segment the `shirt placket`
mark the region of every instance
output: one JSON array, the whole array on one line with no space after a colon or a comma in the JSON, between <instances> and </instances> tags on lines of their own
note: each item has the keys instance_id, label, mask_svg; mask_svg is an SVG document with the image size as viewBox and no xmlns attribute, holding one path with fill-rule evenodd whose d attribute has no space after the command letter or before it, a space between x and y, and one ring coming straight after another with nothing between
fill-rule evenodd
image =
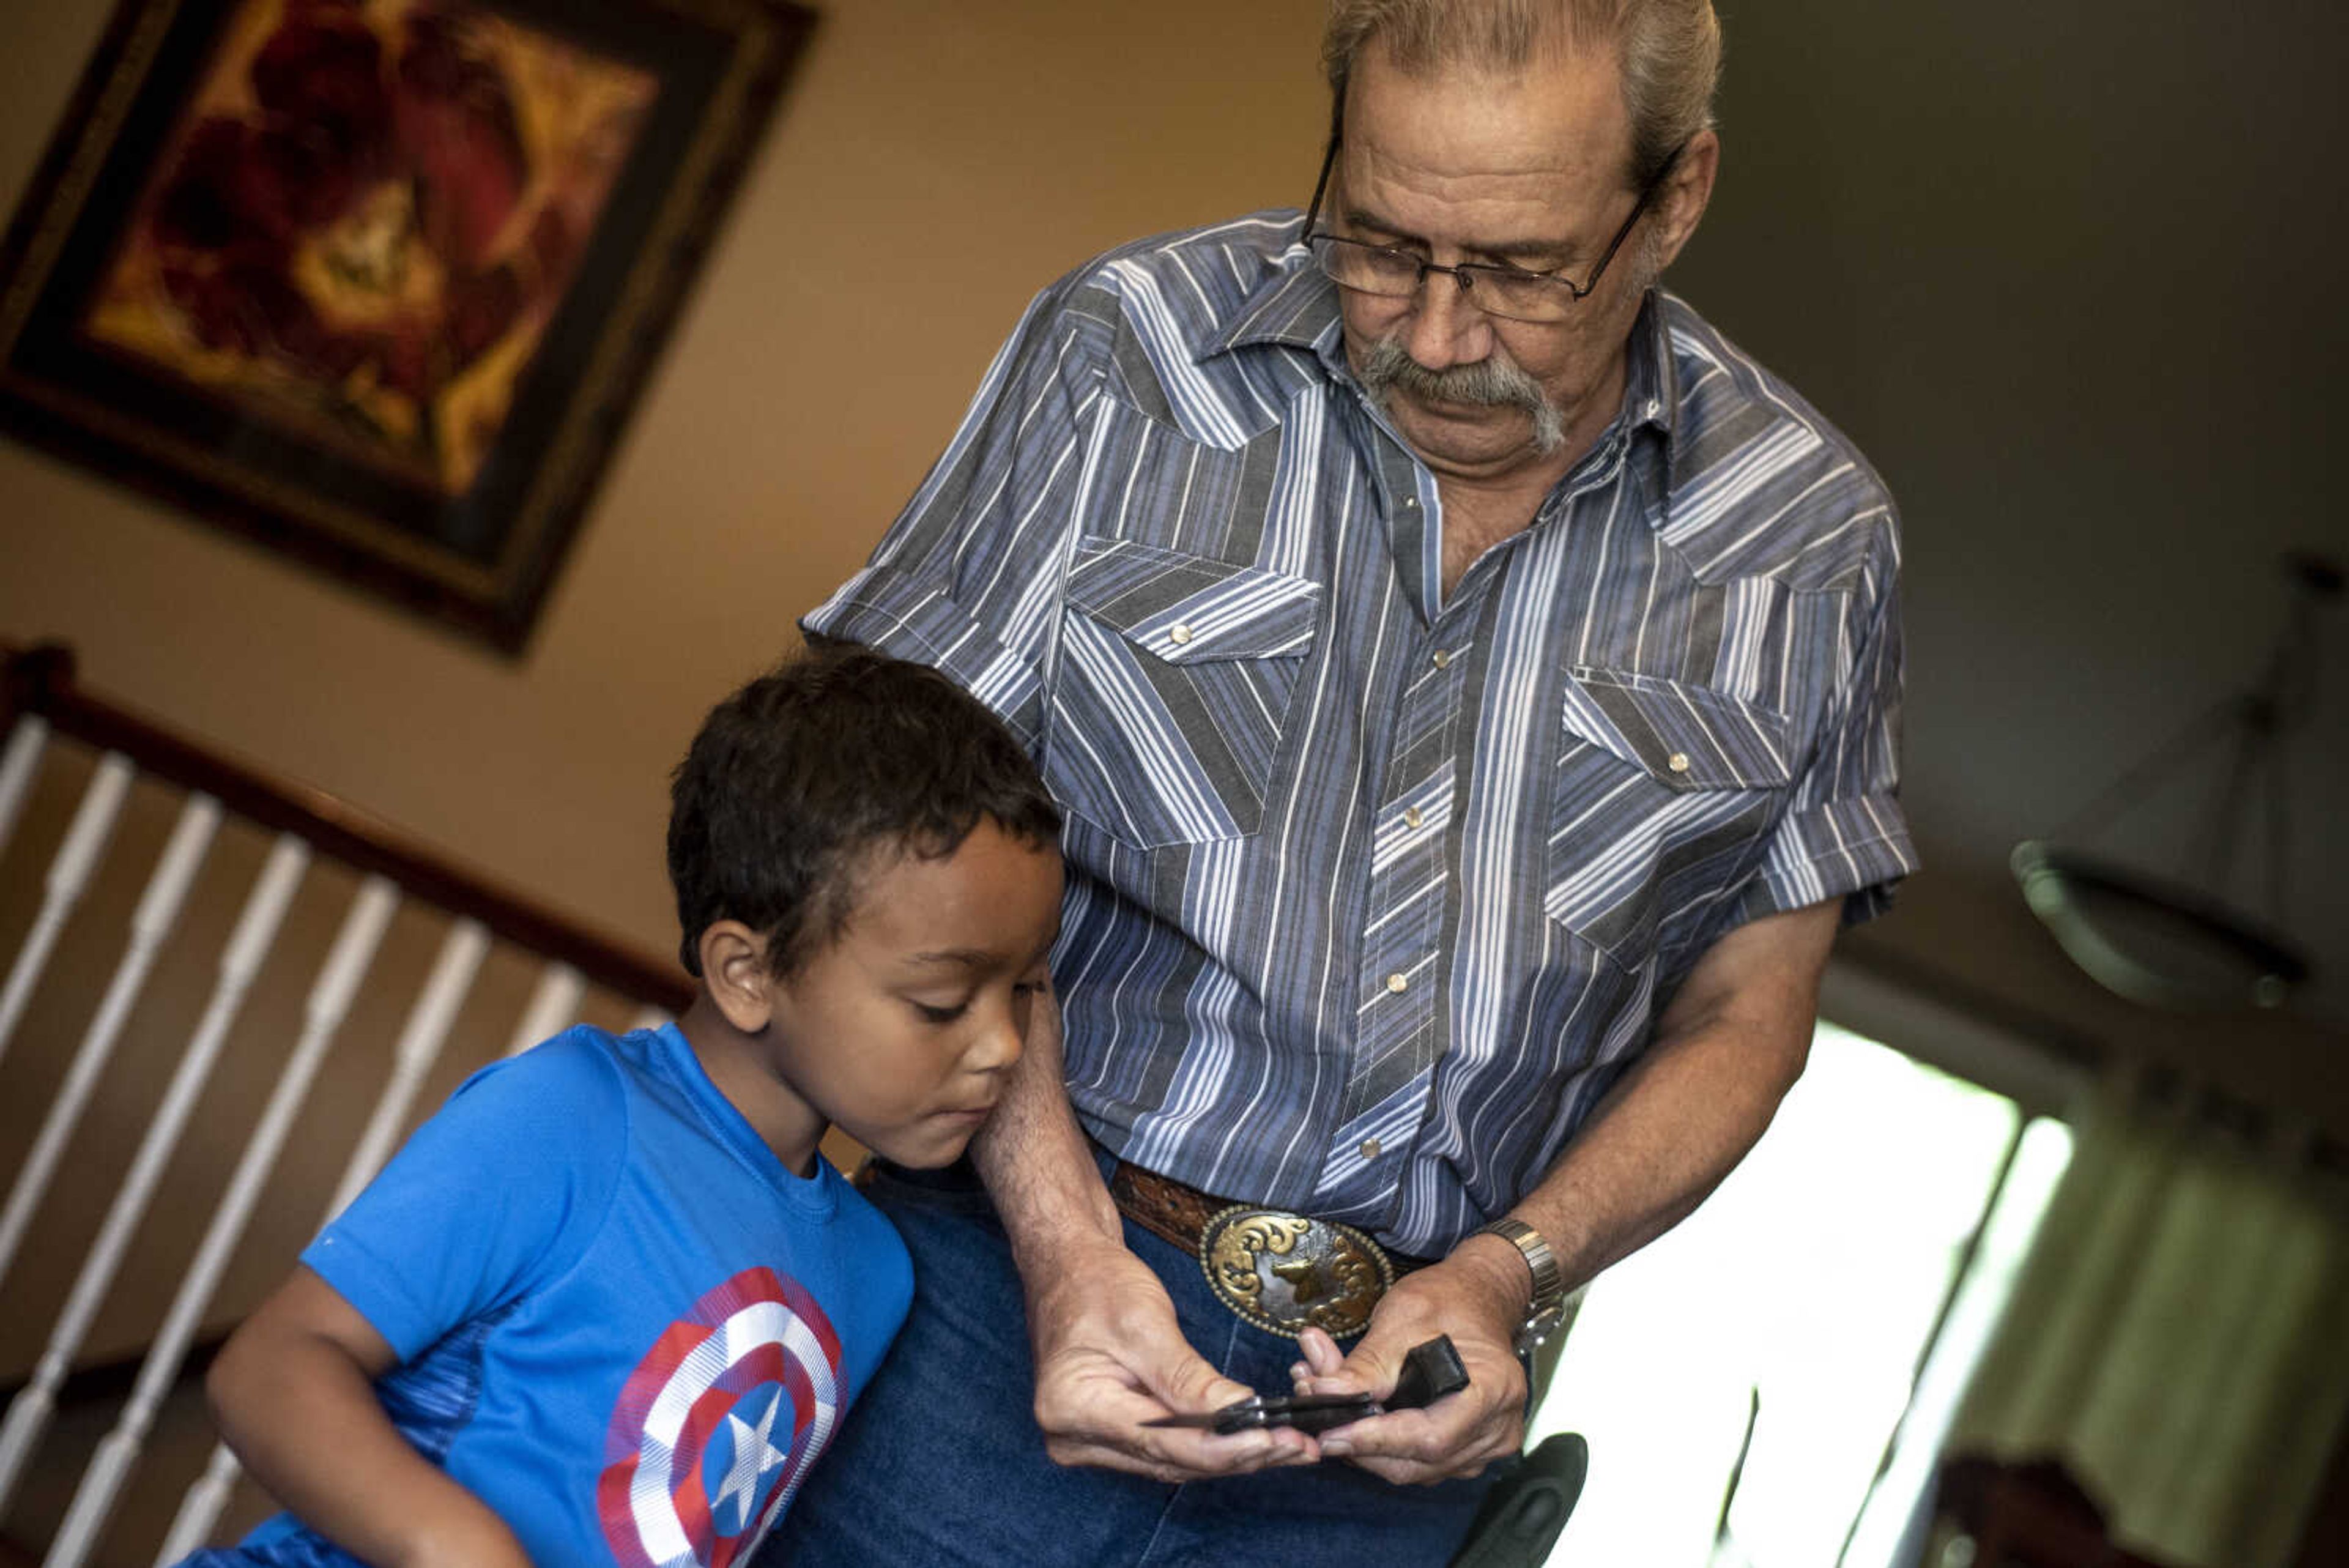
<instances>
[{"instance_id":1,"label":"shirt placket","mask_svg":"<svg viewBox=\"0 0 2349 1568\"><path fill-rule=\"evenodd\" d=\"M1453 899L1447 838L1453 825L1467 661L1462 657L1467 618L1448 610L1431 625L1418 614L1400 613L1385 631L1400 664L1374 684L1395 691L1371 837L1371 864L1361 906L1354 1046L1336 1142L1326 1153L1321 1193L1330 1212L1373 1223L1392 1211L1399 1197L1401 1166L1425 1116L1433 1066L1444 1051L1447 980L1445 929ZM1398 514L1396 537L1412 537L1435 504L1433 478L1399 452L1382 466L1382 490Z\"/></svg>"},{"instance_id":2,"label":"shirt placket","mask_svg":"<svg viewBox=\"0 0 2349 1568\"><path fill-rule=\"evenodd\" d=\"M1373 837L1373 864L1365 896L1355 1048L1336 1142L1326 1151L1320 1197L1323 1212L1375 1228L1397 1223L1410 1193L1405 1170L1433 1097L1433 1070L1450 1044L1451 959L1459 917L1454 843L1463 811L1482 679L1475 636L1519 537L1476 563L1439 608L1386 629L1404 649L1410 670L1401 678ZM1398 518L1429 521L1425 528L1397 530L1423 539L1429 569L1441 554L1434 480L1406 455L1381 464L1381 484ZM1536 525L1562 526L1576 506L1616 483L1626 445L1619 430L1610 433L1544 505Z\"/></svg>"}]
</instances>

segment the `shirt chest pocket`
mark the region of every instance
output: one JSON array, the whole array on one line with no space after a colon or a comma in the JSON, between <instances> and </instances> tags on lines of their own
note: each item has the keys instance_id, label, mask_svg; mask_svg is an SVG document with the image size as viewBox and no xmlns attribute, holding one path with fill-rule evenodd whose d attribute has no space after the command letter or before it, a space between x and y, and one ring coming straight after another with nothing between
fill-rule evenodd
<instances>
[{"instance_id":1,"label":"shirt chest pocket","mask_svg":"<svg viewBox=\"0 0 2349 1568\"><path fill-rule=\"evenodd\" d=\"M1044 761L1048 780L1065 806L1128 842L1144 847L1243 836L1257 830L1288 711L1317 636L1322 589L1308 578L1130 541L1089 536L1081 540L1066 581L1060 654L1050 693Z\"/></svg>"},{"instance_id":2,"label":"shirt chest pocket","mask_svg":"<svg viewBox=\"0 0 2349 1568\"><path fill-rule=\"evenodd\" d=\"M1547 852L1547 911L1551 919L1628 964L1641 964L1651 953L1671 950L1702 928L1723 901L1735 897L1766 852L1769 831L1782 816L1794 773L1794 727L1784 714L1713 688L1578 665L1567 681Z\"/></svg>"}]
</instances>

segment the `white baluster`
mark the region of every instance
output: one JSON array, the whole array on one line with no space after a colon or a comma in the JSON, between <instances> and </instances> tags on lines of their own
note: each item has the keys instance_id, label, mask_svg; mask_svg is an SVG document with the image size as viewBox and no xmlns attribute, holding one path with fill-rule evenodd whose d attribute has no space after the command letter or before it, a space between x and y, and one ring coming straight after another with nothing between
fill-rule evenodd
<instances>
[{"instance_id":1,"label":"white baluster","mask_svg":"<svg viewBox=\"0 0 2349 1568\"><path fill-rule=\"evenodd\" d=\"M5 850L38 770L49 731L47 721L36 713L21 716L11 732L5 753L0 753L0 850Z\"/></svg>"},{"instance_id":2,"label":"white baluster","mask_svg":"<svg viewBox=\"0 0 2349 1568\"><path fill-rule=\"evenodd\" d=\"M332 1220L372 1179L404 1128L414 1096L446 1042L458 1012L490 948L490 934L478 921L462 918L452 924L425 987L413 1008L396 1047L393 1074L348 1162L324 1219Z\"/></svg>"},{"instance_id":3,"label":"white baluster","mask_svg":"<svg viewBox=\"0 0 2349 1568\"><path fill-rule=\"evenodd\" d=\"M108 753L100 762L84 794L80 807L48 871L44 901L0 996L0 1054L4 1053L65 923L81 898L110 837L124 798L135 772L129 761L117 753Z\"/></svg>"},{"instance_id":4,"label":"white baluster","mask_svg":"<svg viewBox=\"0 0 2349 1568\"><path fill-rule=\"evenodd\" d=\"M229 1030L274 938L310 857L308 846L289 835L278 838L223 952L214 992L177 1069L30 1379L18 1392L0 1424L0 1514L4 1514L25 1465L53 1413L56 1390L64 1379L191 1115Z\"/></svg>"},{"instance_id":5,"label":"white baluster","mask_svg":"<svg viewBox=\"0 0 2349 1568\"><path fill-rule=\"evenodd\" d=\"M521 1053L576 1022L578 1009L585 990L585 979L574 968L561 962L549 962L505 1054L510 1056Z\"/></svg>"},{"instance_id":6,"label":"white baluster","mask_svg":"<svg viewBox=\"0 0 2349 1568\"><path fill-rule=\"evenodd\" d=\"M238 1460L226 1445L217 1443L201 1477L187 1491L155 1561L155 1568L170 1568L206 1545L242 1472Z\"/></svg>"},{"instance_id":7,"label":"white baluster","mask_svg":"<svg viewBox=\"0 0 2349 1568\"><path fill-rule=\"evenodd\" d=\"M491 944L487 930L472 919L458 919L450 929L433 971L405 1026L396 1049L392 1075L356 1147L327 1210L327 1220L339 1213L376 1173L404 1126L415 1095L438 1055ZM216 1446L202 1476L187 1491L155 1561L159 1568L167 1568L206 1544L241 1471L233 1453L223 1444Z\"/></svg>"},{"instance_id":8,"label":"white baluster","mask_svg":"<svg viewBox=\"0 0 2349 1568\"><path fill-rule=\"evenodd\" d=\"M129 939L115 973L39 1131L0 1216L0 1280L4 1280L30 1220L39 1206L161 947L177 924L188 891L207 853L222 815L218 802L202 794L190 795L131 920Z\"/></svg>"},{"instance_id":9,"label":"white baluster","mask_svg":"<svg viewBox=\"0 0 2349 1568\"><path fill-rule=\"evenodd\" d=\"M141 1366L136 1386L113 1428L98 1444L44 1561L44 1568L80 1568L94 1547L142 1449L160 1405L178 1376L186 1350L261 1195L261 1191L370 965L398 900L398 888L383 877L370 877L362 885L305 1004L305 1025L198 1249L193 1262Z\"/></svg>"}]
</instances>

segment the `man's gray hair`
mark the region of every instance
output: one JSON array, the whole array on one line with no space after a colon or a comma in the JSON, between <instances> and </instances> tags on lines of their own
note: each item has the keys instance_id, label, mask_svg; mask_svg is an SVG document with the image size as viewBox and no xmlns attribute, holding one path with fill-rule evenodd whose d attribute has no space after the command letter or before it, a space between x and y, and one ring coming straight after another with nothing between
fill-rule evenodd
<instances>
[{"instance_id":1,"label":"man's gray hair","mask_svg":"<svg viewBox=\"0 0 2349 1568\"><path fill-rule=\"evenodd\" d=\"M1713 124L1713 103L1720 74L1721 37L1712 0L1330 0L1322 48L1323 65L1340 110L1351 68L1372 41L1382 43L1400 69L1415 77L1454 66L1505 72L1518 70L1542 58L1570 57L1599 48L1612 49L1619 60L1622 94L1632 129L1632 168L1625 172L1631 188L1643 187L1686 140Z\"/></svg>"}]
</instances>

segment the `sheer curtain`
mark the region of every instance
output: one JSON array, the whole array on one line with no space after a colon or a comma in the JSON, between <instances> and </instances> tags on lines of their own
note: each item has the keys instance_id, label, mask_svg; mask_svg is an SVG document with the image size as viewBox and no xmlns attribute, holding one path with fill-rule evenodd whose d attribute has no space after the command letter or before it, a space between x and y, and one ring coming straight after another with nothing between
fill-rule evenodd
<instances>
[{"instance_id":1,"label":"sheer curtain","mask_svg":"<svg viewBox=\"0 0 2349 1568\"><path fill-rule=\"evenodd\" d=\"M2107 1511L2115 1541L2147 1555L2199 1568L2286 1568L2349 1408L2349 1176L2318 1156L2315 1137L2178 1086L2129 1075L2101 1087L2078 1120L2076 1150L2016 1291L1957 1417L1947 1451L2061 1459Z\"/></svg>"}]
</instances>

